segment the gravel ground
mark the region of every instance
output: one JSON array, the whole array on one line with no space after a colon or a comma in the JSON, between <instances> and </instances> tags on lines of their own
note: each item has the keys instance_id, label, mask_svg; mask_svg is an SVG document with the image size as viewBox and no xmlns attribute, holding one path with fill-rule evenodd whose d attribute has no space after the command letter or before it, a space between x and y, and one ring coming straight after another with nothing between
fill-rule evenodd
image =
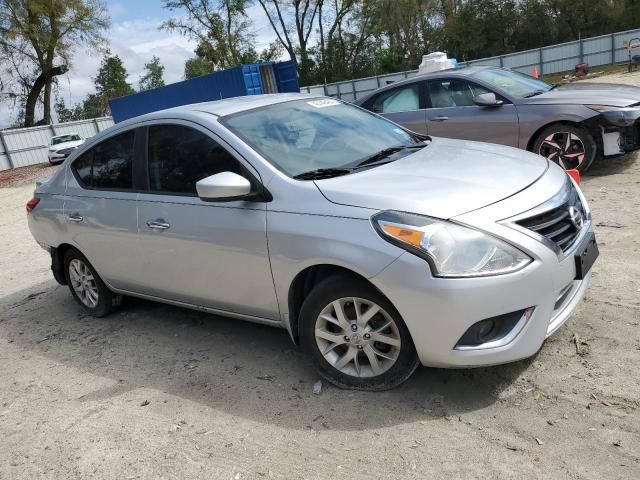
<instances>
[{"instance_id":1,"label":"gravel ground","mask_svg":"<svg viewBox=\"0 0 640 480\"><path fill-rule=\"evenodd\" d=\"M534 359L503 366L471 370L420 369L408 383L395 391L371 394L325 387L319 396L311 393L316 377L304 356L292 346L285 331L139 300L129 300L122 311L101 320L82 315L66 288L58 286L50 276L48 255L33 242L26 225L24 205L31 196L33 185L11 186L5 179L0 195L0 479L69 478L335 479L513 478L640 479L640 383L637 378L640 361L640 162L635 154L597 163L582 183L596 222L618 222L623 228L596 227L601 253L588 296L569 322L550 338Z\"/></svg>"}]
</instances>

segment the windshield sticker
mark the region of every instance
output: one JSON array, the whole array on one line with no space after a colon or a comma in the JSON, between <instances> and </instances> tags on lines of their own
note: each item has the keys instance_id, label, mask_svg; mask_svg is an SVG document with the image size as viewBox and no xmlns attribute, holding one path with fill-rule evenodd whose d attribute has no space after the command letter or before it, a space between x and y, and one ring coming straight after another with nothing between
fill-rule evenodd
<instances>
[{"instance_id":1,"label":"windshield sticker","mask_svg":"<svg viewBox=\"0 0 640 480\"><path fill-rule=\"evenodd\" d=\"M331 106L340 105L340 102L332 99L318 99L320 100L315 100L307 102L307 104L312 106L316 108L323 108Z\"/></svg>"}]
</instances>

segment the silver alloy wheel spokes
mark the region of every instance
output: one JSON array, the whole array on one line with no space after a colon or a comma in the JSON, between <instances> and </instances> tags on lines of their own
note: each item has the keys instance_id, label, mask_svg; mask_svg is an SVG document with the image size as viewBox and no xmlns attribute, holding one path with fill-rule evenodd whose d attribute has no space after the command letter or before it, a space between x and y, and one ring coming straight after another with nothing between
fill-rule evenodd
<instances>
[{"instance_id":1,"label":"silver alloy wheel spokes","mask_svg":"<svg viewBox=\"0 0 640 480\"><path fill-rule=\"evenodd\" d=\"M553 161L566 169L574 169L579 167L584 161L586 157L586 149L583 142L578 135L570 132L556 132L544 138L539 150L539 154Z\"/></svg>"},{"instance_id":2,"label":"silver alloy wheel spokes","mask_svg":"<svg viewBox=\"0 0 640 480\"><path fill-rule=\"evenodd\" d=\"M317 347L328 363L343 373L356 377L370 377L382 374L394 365L399 355L401 347L400 332L393 318L382 308L374 302L361 298L349 297L335 300L323 308L316 321L315 328L315 336Z\"/></svg>"},{"instance_id":3,"label":"silver alloy wheel spokes","mask_svg":"<svg viewBox=\"0 0 640 480\"><path fill-rule=\"evenodd\" d=\"M72 259L69 264L69 276L72 287L80 300L84 305L90 308L94 308L98 305L99 296L98 289L93 274L87 265L79 259Z\"/></svg>"}]
</instances>

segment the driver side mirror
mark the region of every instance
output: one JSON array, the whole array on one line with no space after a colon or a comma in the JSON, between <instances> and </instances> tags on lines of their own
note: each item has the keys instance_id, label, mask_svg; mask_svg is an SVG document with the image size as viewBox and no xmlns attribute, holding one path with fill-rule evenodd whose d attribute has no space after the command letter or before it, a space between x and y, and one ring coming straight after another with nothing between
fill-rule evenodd
<instances>
[{"instance_id":1,"label":"driver side mirror","mask_svg":"<svg viewBox=\"0 0 640 480\"><path fill-rule=\"evenodd\" d=\"M252 186L249 180L242 176L232 172L226 171L202 179L196 183L196 188L199 198L204 201L221 201L248 200L253 198Z\"/></svg>"},{"instance_id":2,"label":"driver side mirror","mask_svg":"<svg viewBox=\"0 0 640 480\"><path fill-rule=\"evenodd\" d=\"M487 93L481 94L475 97L474 97L473 101L476 105L484 107L495 107L503 105L504 101L497 99L496 95L492 91Z\"/></svg>"}]
</instances>

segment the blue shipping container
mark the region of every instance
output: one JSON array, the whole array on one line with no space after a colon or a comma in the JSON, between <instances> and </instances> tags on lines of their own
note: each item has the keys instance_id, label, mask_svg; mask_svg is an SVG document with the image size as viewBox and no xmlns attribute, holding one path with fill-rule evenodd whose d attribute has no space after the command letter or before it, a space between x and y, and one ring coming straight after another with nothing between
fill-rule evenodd
<instances>
[{"instance_id":1,"label":"blue shipping container","mask_svg":"<svg viewBox=\"0 0 640 480\"><path fill-rule=\"evenodd\" d=\"M116 123L133 117L168 108L195 103L217 100L231 97L269 93L300 92L295 64L291 61L284 62L267 62L240 66L168 85L155 89L131 95L110 100L109 104L113 118Z\"/></svg>"}]
</instances>

